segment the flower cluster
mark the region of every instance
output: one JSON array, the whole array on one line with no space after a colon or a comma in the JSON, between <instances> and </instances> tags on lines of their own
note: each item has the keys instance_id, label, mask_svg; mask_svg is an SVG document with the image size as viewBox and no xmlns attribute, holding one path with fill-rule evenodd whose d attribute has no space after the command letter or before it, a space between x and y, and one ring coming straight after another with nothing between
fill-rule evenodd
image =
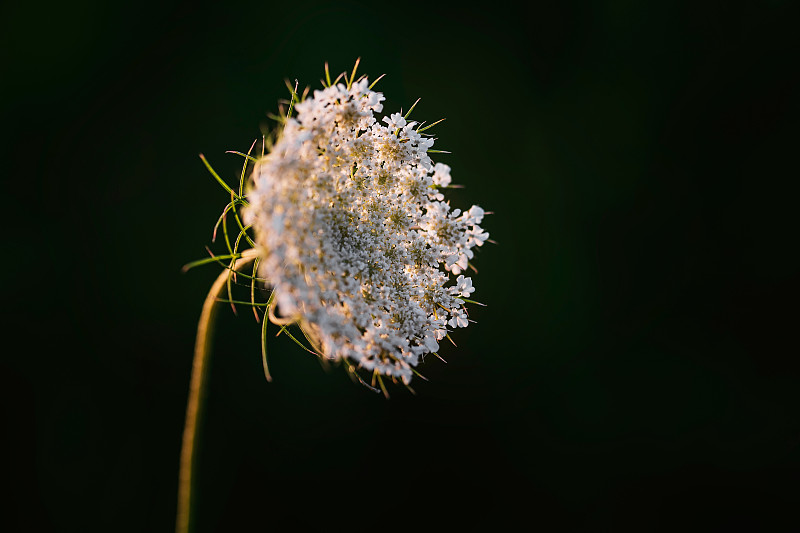
<instances>
[{"instance_id":1,"label":"flower cluster","mask_svg":"<svg viewBox=\"0 0 800 533\"><path fill-rule=\"evenodd\" d=\"M465 212L451 208L440 191L451 183L450 166L430 161L429 151L434 142L420 125L397 113L378 121L375 114L382 112L384 96L372 90L366 77L352 83L329 85L296 105L297 118L289 118L271 152L256 162L248 195L249 206L243 212L246 223L252 225L260 255L260 273L273 285L279 314L302 325L324 356L331 359L347 358L361 368L409 383L414 368L425 354L435 352L449 330L469 325L463 300L475 290L470 277L463 276L475 246L482 246L489 236L480 226L485 211L476 205Z\"/></svg>"}]
</instances>

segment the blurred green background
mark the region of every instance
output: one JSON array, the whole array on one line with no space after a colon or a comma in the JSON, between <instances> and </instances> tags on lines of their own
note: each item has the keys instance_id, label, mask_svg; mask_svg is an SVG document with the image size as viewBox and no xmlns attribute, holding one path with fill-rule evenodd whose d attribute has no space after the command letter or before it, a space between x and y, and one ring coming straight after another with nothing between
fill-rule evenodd
<instances>
[{"instance_id":1,"label":"blurred green background","mask_svg":"<svg viewBox=\"0 0 800 533\"><path fill-rule=\"evenodd\" d=\"M171 531L174 526L179 451L196 324L205 294L219 270L214 265L182 274L181 265L202 256L226 197L197 158L201 151L225 178L235 182L241 159L223 152L248 148L286 93L284 78L317 88L326 60L334 73L349 69L361 57L360 71L380 76L387 114L421 100L414 113L419 120L448 119L435 130L456 182L466 185L449 196L458 208L477 204L494 213L483 225L498 242L478 254L475 299L488 303L442 352L448 364L431 357L421 369L431 382L415 381L416 397L397 387L388 401L349 381L342 369L324 370L317 361L280 337L271 346L272 384L266 384L261 369L258 326L248 312L219 312L198 478L198 532L399 527L569 529L712 527L797 520L800 429L796 317L789 291L797 282L795 199L786 186L796 179L796 82L792 77L793 6L779 0L738 7L726 2L544 2L522 7L360 2L111 4L80 0L68 3L5 2L0 10L5 229L2 400L6 429L6 481L13 490L10 525L25 531Z\"/></svg>"}]
</instances>

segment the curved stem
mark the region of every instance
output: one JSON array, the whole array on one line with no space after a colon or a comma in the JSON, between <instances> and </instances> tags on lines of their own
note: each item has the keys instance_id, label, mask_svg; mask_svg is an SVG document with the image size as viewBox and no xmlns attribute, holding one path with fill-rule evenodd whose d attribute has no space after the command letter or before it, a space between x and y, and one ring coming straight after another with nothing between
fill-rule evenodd
<instances>
[{"instance_id":1,"label":"curved stem","mask_svg":"<svg viewBox=\"0 0 800 533\"><path fill-rule=\"evenodd\" d=\"M198 430L198 424L202 411L206 379L206 364L209 356L212 336L212 329L211 325L216 301L227 282L231 271L226 270L221 273L212 286L204 302L197 330L196 341L181 453L176 528L176 533L186 533L190 532L191 514L191 505L195 442ZM258 254L254 248L243 252L241 257L234 262L232 269L236 269L254 260Z\"/></svg>"}]
</instances>

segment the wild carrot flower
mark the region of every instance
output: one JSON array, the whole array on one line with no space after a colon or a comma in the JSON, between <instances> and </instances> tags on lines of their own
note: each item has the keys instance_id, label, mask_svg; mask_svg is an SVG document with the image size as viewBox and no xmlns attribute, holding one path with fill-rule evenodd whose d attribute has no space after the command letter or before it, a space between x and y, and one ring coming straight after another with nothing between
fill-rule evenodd
<instances>
[{"instance_id":1,"label":"wild carrot flower","mask_svg":"<svg viewBox=\"0 0 800 533\"><path fill-rule=\"evenodd\" d=\"M384 98L365 77L355 80L356 68L345 83L330 82L326 65L326 83L308 99L291 92L296 116L282 116L283 127L268 153L260 158L236 152L245 157L238 192L228 186L203 157L204 164L231 196L214 230L221 224L230 254L195 261L184 268L231 260L206 297L199 321L182 448L176 533L188 533L191 524L194 451L202 405L215 304L226 286L230 304L235 304L230 287L237 274L250 279L250 305L265 310L262 317L262 358L266 378L270 379L266 358L266 326L270 321L283 327L297 323L317 355L345 363L357 378L359 368L372 373L386 395L381 375L408 384L424 355L438 352L440 342L453 329L470 325L465 305L475 289L471 278L464 276L475 247L483 246L489 235L480 227L485 211L476 205L465 212L451 208L442 191L451 184L450 166L430 160L434 139L425 132L437 123L426 126L408 120L410 114L393 113L378 120ZM232 211L240 230L232 246L228 235L226 215ZM256 303L256 282L264 282L272 291L267 302ZM261 276L243 274L242 267L254 261ZM244 184L249 160L255 164L246 194ZM253 248L239 252L239 245L246 240Z\"/></svg>"},{"instance_id":2,"label":"wild carrot flower","mask_svg":"<svg viewBox=\"0 0 800 533\"><path fill-rule=\"evenodd\" d=\"M471 277L464 277L475 246L482 246L489 236L480 226L485 211L476 205L464 212L445 201L442 190L451 183L450 166L430 160L434 140L422 125L397 112L377 120L383 109L384 94L372 90L368 78L343 83L329 84L295 105L296 117L288 118L271 152L256 162L243 214L244 222L253 227L261 274L274 289L280 321L298 322L327 359L345 360L365 370L409 383L413 370L426 354L438 352L440 340L452 329L469 325L464 299L474 291Z\"/></svg>"}]
</instances>

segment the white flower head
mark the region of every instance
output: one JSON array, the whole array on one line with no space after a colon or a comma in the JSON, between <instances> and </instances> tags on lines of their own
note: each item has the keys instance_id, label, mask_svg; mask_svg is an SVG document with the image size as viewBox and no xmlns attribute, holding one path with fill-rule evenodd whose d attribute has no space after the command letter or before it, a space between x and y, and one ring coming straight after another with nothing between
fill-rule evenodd
<instances>
[{"instance_id":1,"label":"white flower head","mask_svg":"<svg viewBox=\"0 0 800 533\"><path fill-rule=\"evenodd\" d=\"M276 290L277 311L288 320L299 321L325 357L408 383L412 377L412 370L426 354L436 352L448 326L452 328L468 326L465 302L458 296L470 296L474 290L471 277L455 276L468 268L473 246L481 246L488 236L479 225L485 212L475 205L465 213L446 204L440 188L451 184L450 167L441 163L432 164L428 151L435 142L419 125L397 112L379 120L375 115L383 110L383 94L371 90L366 77L355 82L331 84L296 105L297 118L289 118L271 152L256 162L247 196L249 204L243 211L244 221L253 226L256 246L260 252L260 272Z\"/></svg>"}]
</instances>

